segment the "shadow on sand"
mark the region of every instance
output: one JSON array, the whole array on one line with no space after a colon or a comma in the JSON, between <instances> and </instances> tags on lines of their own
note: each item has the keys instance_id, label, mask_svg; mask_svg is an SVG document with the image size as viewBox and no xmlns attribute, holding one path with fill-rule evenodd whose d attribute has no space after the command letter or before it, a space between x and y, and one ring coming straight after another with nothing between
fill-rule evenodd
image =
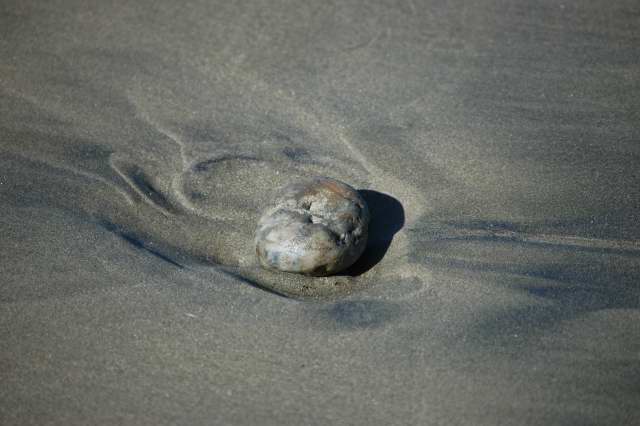
<instances>
[{"instance_id":1,"label":"shadow on sand","mask_svg":"<svg viewBox=\"0 0 640 426\"><path fill-rule=\"evenodd\" d=\"M392 241L394 236L404 225L405 219L404 210L400 202L392 196L371 190L359 190L360 195L364 198L369 208L371 217L371 221L369 225L369 233L367 245L365 251L359 260L345 272L345 275L356 276L363 274L380 262L386 253Z\"/></svg>"}]
</instances>

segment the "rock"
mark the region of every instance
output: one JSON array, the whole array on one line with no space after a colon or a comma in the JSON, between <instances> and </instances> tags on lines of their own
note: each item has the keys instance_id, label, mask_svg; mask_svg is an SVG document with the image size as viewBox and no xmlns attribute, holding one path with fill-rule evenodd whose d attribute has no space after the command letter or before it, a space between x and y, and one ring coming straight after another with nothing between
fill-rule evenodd
<instances>
[{"instance_id":1,"label":"rock","mask_svg":"<svg viewBox=\"0 0 640 426\"><path fill-rule=\"evenodd\" d=\"M308 181L291 184L283 188L271 207L267 208L259 221L255 238L257 256L261 265L268 269L318 276L324 276L337 273L349 267L358 259L365 249L370 216L366 203L354 188L342 182L324 177L318 177Z\"/></svg>"}]
</instances>

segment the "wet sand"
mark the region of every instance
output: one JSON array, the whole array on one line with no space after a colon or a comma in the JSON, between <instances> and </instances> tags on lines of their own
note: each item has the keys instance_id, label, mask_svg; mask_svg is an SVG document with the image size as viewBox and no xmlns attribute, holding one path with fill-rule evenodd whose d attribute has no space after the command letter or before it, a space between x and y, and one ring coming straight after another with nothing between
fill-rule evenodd
<instances>
[{"instance_id":1,"label":"wet sand","mask_svg":"<svg viewBox=\"0 0 640 426\"><path fill-rule=\"evenodd\" d=\"M405 2L71 2L5 1L0 8L0 397L0 424L631 424L640 422L640 126L640 6L634 1L561 3L553 1ZM252 240L257 219L275 189L294 179L316 175L332 176L360 189L372 212L371 240L363 259L339 277L315 278L269 272L257 267Z\"/></svg>"}]
</instances>

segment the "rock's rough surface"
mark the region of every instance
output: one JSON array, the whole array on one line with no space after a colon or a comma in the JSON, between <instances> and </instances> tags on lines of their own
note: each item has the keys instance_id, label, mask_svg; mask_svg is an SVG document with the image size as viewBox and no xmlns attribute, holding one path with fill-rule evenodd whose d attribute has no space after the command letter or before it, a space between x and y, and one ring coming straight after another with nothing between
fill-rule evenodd
<instances>
[{"instance_id":1,"label":"rock's rough surface","mask_svg":"<svg viewBox=\"0 0 640 426\"><path fill-rule=\"evenodd\" d=\"M345 183L325 177L319 177L303 182L290 184L283 189L274 201L273 205L266 210L259 221L256 233L256 253L261 265L269 269L318 276L324 276L337 273L352 265L362 253L366 245L369 220L369 211L365 202L355 189Z\"/></svg>"}]
</instances>

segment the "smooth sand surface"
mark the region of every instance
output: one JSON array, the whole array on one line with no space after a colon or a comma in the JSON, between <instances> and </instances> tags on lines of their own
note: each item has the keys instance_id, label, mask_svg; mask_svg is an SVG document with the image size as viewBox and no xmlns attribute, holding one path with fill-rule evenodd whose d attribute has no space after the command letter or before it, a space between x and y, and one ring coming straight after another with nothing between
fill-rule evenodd
<instances>
[{"instance_id":1,"label":"smooth sand surface","mask_svg":"<svg viewBox=\"0 0 640 426\"><path fill-rule=\"evenodd\" d=\"M307 1L4 1L0 5L0 424L268 424L462 424L475 425L640 424L640 4L636 1ZM362 261L340 277L310 278L266 272L257 267L252 237L259 214L274 189L301 176L329 175L362 190L372 210L371 244Z\"/></svg>"}]
</instances>

